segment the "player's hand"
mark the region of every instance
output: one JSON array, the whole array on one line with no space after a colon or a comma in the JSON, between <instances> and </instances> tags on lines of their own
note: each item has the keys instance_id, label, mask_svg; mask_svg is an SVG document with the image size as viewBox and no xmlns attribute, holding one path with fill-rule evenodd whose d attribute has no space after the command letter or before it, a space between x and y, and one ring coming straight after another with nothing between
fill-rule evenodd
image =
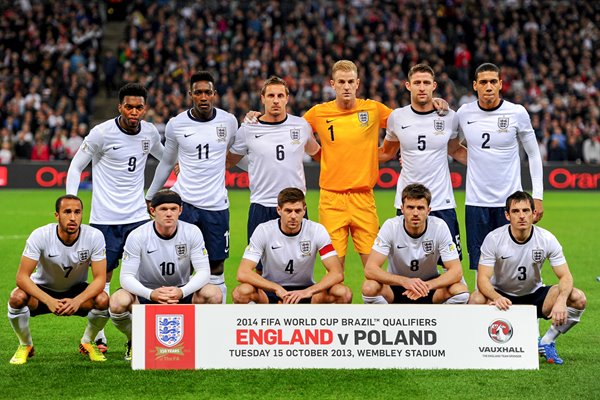
<instances>
[{"instance_id":1,"label":"player's hand","mask_svg":"<svg viewBox=\"0 0 600 400\"><path fill-rule=\"evenodd\" d=\"M58 315L57 310L59 310L62 305L61 301L57 299L53 298L52 298L46 303L45 303L48 308L53 314Z\"/></svg>"},{"instance_id":2,"label":"player's hand","mask_svg":"<svg viewBox=\"0 0 600 400\"><path fill-rule=\"evenodd\" d=\"M250 124L255 124L258 122L258 118L262 115L260 112L256 111L249 111L245 116L243 122L243 123Z\"/></svg>"},{"instance_id":3,"label":"player's hand","mask_svg":"<svg viewBox=\"0 0 600 400\"><path fill-rule=\"evenodd\" d=\"M441 98L433 98L433 105L436 111L439 116L444 116L448 114L449 110L449 105L447 101Z\"/></svg>"},{"instance_id":4,"label":"player's hand","mask_svg":"<svg viewBox=\"0 0 600 400\"><path fill-rule=\"evenodd\" d=\"M179 163L176 163L173 169L174 172L176 176L178 176L180 172L180 167Z\"/></svg>"},{"instance_id":5,"label":"player's hand","mask_svg":"<svg viewBox=\"0 0 600 400\"><path fill-rule=\"evenodd\" d=\"M567 320L568 315L566 305L560 302L556 302L553 307L549 316L552 320L552 325L559 326L565 324Z\"/></svg>"},{"instance_id":6,"label":"player's hand","mask_svg":"<svg viewBox=\"0 0 600 400\"><path fill-rule=\"evenodd\" d=\"M544 212L543 205L543 201L540 199L534 199L534 204L535 208L534 213L534 218L533 222L536 223L542 219Z\"/></svg>"},{"instance_id":7,"label":"player's hand","mask_svg":"<svg viewBox=\"0 0 600 400\"><path fill-rule=\"evenodd\" d=\"M277 297L283 301L284 301L285 296L289 293L281 286L274 292Z\"/></svg>"},{"instance_id":8,"label":"player's hand","mask_svg":"<svg viewBox=\"0 0 600 400\"><path fill-rule=\"evenodd\" d=\"M413 301L418 299L419 298L424 297L412 290L407 290L403 292L402 295L406 296L408 299L413 300Z\"/></svg>"},{"instance_id":9,"label":"player's hand","mask_svg":"<svg viewBox=\"0 0 600 400\"><path fill-rule=\"evenodd\" d=\"M61 306L56 310L55 315L68 316L72 315L77 312L81 305L79 301L75 299L66 298L59 300Z\"/></svg>"},{"instance_id":10,"label":"player's hand","mask_svg":"<svg viewBox=\"0 0 600 400\"><path fill-rule=\"evenodd\" d=\"M504 311L508 310L512 303L510 300L504 297L501 296L496 299L489 304L494 305L499 309Z\"/></svg>"},{"instance_id":11,"label":"player's hand","mask_svg":"<svg viewBox=\"0 0 600 400\"><path fill-rule=\"evenodd\" d=\"M161 287L152 291L151 295L150 296L150 300L154 301L161 304L172 304L168 302L173 299L172 298L170 288L166 287Z\"/></svg>"},{"instance_id":12,"label":"player's hand","mask_svg":"<svg viewBox=\"0 0 600 400\"><path fill-rule=\"evenodd\" d=\"M408 283L403 285L406 290L407 288L407 291L411 291L417 294L421 297L427 296L429 292L429 288L426 282L418 278L409 278Z\"/></svg>"},{"instance_id":13,"label":"player's hand","mask_svg":"<svg viewBox=\"0 0 600 400\"><path fill-rule=\"evenodd\" d=\"M312 297L312 292L307 289L303 289L305 290L301 290L289 291L282 299L284 304L297 304L303 299Z\"/></svg>"}]
</instances>

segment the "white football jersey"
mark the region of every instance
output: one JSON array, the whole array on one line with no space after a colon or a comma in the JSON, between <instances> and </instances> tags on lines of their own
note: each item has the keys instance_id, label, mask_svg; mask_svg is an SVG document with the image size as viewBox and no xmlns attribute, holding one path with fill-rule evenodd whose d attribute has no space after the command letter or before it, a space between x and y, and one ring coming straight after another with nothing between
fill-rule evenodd
<instances>
[{"instance_id":1,"label":"white football jersey","mask_svg":"<svg viewBox=\"0 0 600 400\"><path fill-rule=\"evenodd\" d=\"M151 186L145 197L151 199L154 194L163 187L170 173L175 160L179 161L180 172L172 189L180 195L184 201L198 208L214 211L227 209L229 205L225 183L225 166L227 153L234 140L238 126L236 118L228 112L215 108L214 117L208 121L202 121L194 118L190 110L181 113L167 122L165 133L166 139L163 159L157 168L155 176Z\"/></svg>"},{"instance_id":2,"label":"white football jersey","mask_svg":"<svg viewBox=\"0 0 600 400\"><path fill-rule=\"evenodd\" d=\"M34 230L28 238L22 255L30 259L38 261L36 269L31 277L33 283L58 292L64 292L79 283L87 281L89 269L92 261L100 261L105 259L105 239L101 232L95 228L82 224L80 228L80 235L72 245L65 245L58 236L58 223L51 223Z\"/></svg>"},{"instance_id":3,"label":"white football jersey","mask_svg":"<svg viewBox=\"0 0 600 400\"><path fill-rule=\"evenodd\" d=\"M303 218L301 230L296 235L288 235L283 233L280 228L280 220L276 219L261 224L256 228L242 257L255 262L261 261L263 266L263 278L284 286L309 286L315 283L313 275L317 252L322 260L337 255L331 243L331 239L323 225Z\"/></svg>"},{"instance_id":4,"label":"white football jersey","mask_svg":"<svg viewBox=\"0 0 600 400\"><path fill-rule=\"evenodd\" d=\"M122 287L131 293L149 299L152 290L165 286L172 286L181 287L186 296L196 291L208 282L210 271L207 252L202 234L197 226L179 220L177 230L174 236L168 239L158 236L152 220L131 232L126 241L124 251L120 276ZM193 269L198 274L204 274L206 278L202 285L190 288L186 286L190 281Z\"/></svg>"},{"instance_id":5,"label":"white football jersey","mask_svg":"<svg viewBox=\"0 0 600 400\"><path fill-rule=\"evenodd\" d=\"M534 292L543 285L541 274L541 269L545 260L548 259L552 267L559 266L565 264L566 260L563 254L561 245L553 234L546 230L537 226L533 226L532 236L524 243L517 243L510 232L510 224L498 228L488 234L482 244L479 264L486 266L493 267L494 271L491 280L493 286L504 293L516 296L523 296Z\"/></svg>"},{"instance_id":6,"label":"white football jersey","mask_svg":"<svg viewBox=\"0 0 600 400\"><path fill-rule=\"evenodd\" d=\"M419 278L423 280L429 280L438 276L437 262L440 257L444 262L460 258L447 225L442 219L432 216L428 216L426 230L418 237L413 237L408 234L404 226L404 216L397 216L385 221L376 238L372 249L388 257L388 272L394 274L411 278Z\"/></svg>"},{"instance_id":7,"label":"white football jersey","mask_svg":"<svg viewBox=\"0 0 600 400\"><path fill-rule=\"evenodd\" d=\"M294 116L288 114L284 121L276 123L270 123L259 121L255 124L242 124L236 135L234 143L230 150L234 154L247 155L250 186L250 202L262 205L266 207L277 207L277 195L283 188L294 187L306 192L306 187L303 160L306 142L312 133L312 127L302 118Z\"/></svg>"},{"instance_id":8,"label":"white football jersey","mask_svg":"<svg viewBox=\"0 0 600 400\"><path fill-rule=\"evenodd\" d=\"M394 110L388 118L386 140L391 141L399 141L402 161L402 169L397 184L397 190L394 204L395 208L400 209L402 202L402 191L408 184L420 183L426 186L432 193L431 207L433 211L456 208L456 204L454 198L448 163L448 141L457 137L457 133L452 131L452 123L455 113L451 109L445 117L439 116L435 111L427 112L417 112L410 105Z\"/></svg>"},{"instance_id":9,"label":"white football jersey","mask_svg":"<svg viewBox=\"0 0 600 400\"><path fill-rule=\"evenodd\" d=\"M93 185L90 223L103 224L125 224L148 220L148 215L144 195L144 174L147 158L150 153L160 160L163 149L158 131L152 124L141 120L140 131L135 134L130 134L119 126L118 117L95 126L84 140L78 151L92 158L92 179ZM67 194L76 194L79 182L67 181Z\"/></svg>"},{"instance_id":10,"label":"white football jersey","mask_svg":"<svg viewBox=\"0 0 600 400\"><path fill-rule=\"evenodd\" d=\"M532 194L535 199L543 199L543 171L541 158L534 131L531 125L530 117L523 106L502 100L498 107L492 110L482 110L477 101L463 105L457 112L453 122L454 130L462 132L468 147L468 155L466 185L466 205L485 207L502 207L509 196L516 191L521 189L521 164L519 154L519 140L528 155L529 166L533 188Z\"/></svg>"}]
</instances>

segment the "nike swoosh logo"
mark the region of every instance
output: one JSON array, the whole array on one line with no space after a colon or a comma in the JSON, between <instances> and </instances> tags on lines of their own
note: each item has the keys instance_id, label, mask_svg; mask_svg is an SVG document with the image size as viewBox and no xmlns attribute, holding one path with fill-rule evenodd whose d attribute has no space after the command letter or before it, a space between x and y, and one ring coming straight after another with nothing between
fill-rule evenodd
<instances>
[{"instance_id":1,"label":"nike swoosh logo","mask_svg":"<svg viewBox=\"0 0 600 400\"><path fill-rule=\"evenodd\" d=\"M265 135L263 134L255 134L255 138L260 138L261 137Z\"/></svg>"},{"instance_id":2,"label":"nike swoosh logo","mask_svg":"<svg viewBox=\"0 0 600 400\"><path fill-rule=\"evenodd\" d=\"M502 260L510 258L512 256L501 256L501 259L504 259Z\"/></svg>"},{"instance_id":3,"label":"nike swoosh logo","mask_svg":"<svg viewBox=\"0 0 600 400\"><path fill-rule=\"evenodd\" d=\"M53 258L59 256L59 254L53 254L55 255L49 254L48 255L49 258Z\"/></svg>"},{"instance_id":4,"label":"nike swoosh logo","mask_svg":"<svg viewBox=\"0 0 600 400\"><path fill-rule=\"evenodd\" d=\"M283 246L271 246L271 250L272 248L273 250L281 248Z\"/></svg>"},{"instance_id":5,"label":"nike swoosh logo","mask_svg":"<svg viewBox=\"0 0 600 400\"><path fill-rule=\"evenodd\" d=\"M326 119L326 123L331 123L332 122L336 120L334 119Z\"/></svg>"},{"instance_id":6,"label":"nike swoosh logo","mask_svg":"<svg viewBox=\"0 0 600 400\"><path fill-rule=\"evenodd\" d=\"M195 133L191 133L189 134L185 133L184 136L186 138L196 134L197 133L199 132L193 132Z\"/></svg>"},{"instance_id":7,"label":"nike swoosh logo","mask_svg":"<svg viewBox=\"0 0 600 400\"><path fill-rule=\"evenodd\" d=\"M113 146L112 148L113 150L117 150L121 148L123 146Z\"/></svg>"},{"instance_id":8,"label":"nike swoosh logo","mask_svg":"<svg viewBox=\"0 0 600 400\"><path fill-rule=\"evenodd\" d=\"M408 247L406 246L402 246L399 245L395 246L399 249L402 249Z\"/></svg>"},{"instance_id":9,"label":"nike swoosh logo","mask_svg":"<svg viewBox=\"0 0 600 400\"><path fill-rule=\"evenodd\" d=\"M409 125L407 126L401 126L401 129L405 129L411 126Z\"/></svg>"},{"instance_id":10,"label":"nike swoosh logo","mask_svg":"<svg viewBox=\"0 0 600 400\"><path fill-rule=\"evenodd\" d=\"M159 249L154 249L156 250L147 250L147 254L150 254L155 252Z\"/></svg>"},{"instance_id":11,"label":"nike swoosh logo","mask_svg":"<svg viewBox=\"0 0 600 400\"><path fill-rule=\"evenodd\" d=\"M467 124L472 124L478 121L467 121Z\"/></svg>"}]
</instances>

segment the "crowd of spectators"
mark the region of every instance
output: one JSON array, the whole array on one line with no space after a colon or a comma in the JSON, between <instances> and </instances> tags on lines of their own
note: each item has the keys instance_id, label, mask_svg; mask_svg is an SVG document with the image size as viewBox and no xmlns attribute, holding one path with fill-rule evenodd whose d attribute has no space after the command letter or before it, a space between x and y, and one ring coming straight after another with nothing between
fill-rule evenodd
<instances>
[{"instance_id":1,"label":"crowd of spectators","mask_svg":"<svg viewBox=\"0 0 600 400\"><path fill-rule=\"evenodd\" d=\"M116 49L107 49L101 62L107 93L112 93L119 84L130 81L142 82L148 88L150 109L146 117L161 130L169 118L189 107L188 78L195 70L208 69L217 79L218 105L242 119L246 111L261 109L259 93L264 79L273 74L285 79L291 90L289 112L300 115L314 104L333 99L335 94L329 84L330 65L344 57L358 63L361 83L358 95L382 101L393 108L409 103L409 94L404 88L407 70L415 63L427 62L435 69L438 85L437 94L447 100L454 109L466 102L475 100L471 84L475 68L483 62L493 62L502 67L503 97L524 105L529 112L545 161L600 162L600 2L537 0L415 0L393 1L378 0L243 1L153 1L135 0L131 4L123 40ZM85 27L97 27L93 4L69 2L73 11L62 23L69 26L65 35L85 20ZM71 59L78 47L85 60L97 59L97 46L75 46L74 38L57 36L52 40L71 43L73 48L57 58ZM66 89L72 86L73 74L67 74L68 82L61 82L66 74L59 74L53 83ZM25 66L15 71L9 62L8 73L14 75L30 75ZM41 63L44 59L45 37L35 49ZM65 110L54 107L53 117L65 118ZM60 14L45 15L41 22L46 24ZM30 21L40 14L33 12L20 20ZM4 127L16 120L3 115ZM37 90L26 90L19 97L24 98ZM32 28L41 39L44 29ZM88 75L95 75L97 67L92 72L84 61ZM7 52L5 36L0 52ZM76 106L77 95L67 101ZM90 99L93 86L85 88ZM3 91L10 95L14 84ZM27 21L20 25L27 34ZM87 16L77 20L73 14ZM53 67L62 70L61 63Z\"/></svg>"},{"instance_id":2,"label":"crowd of spectators","mask_svg":"<svg viewBox=\"0 0 600 400\"><path fill-rule=\"evenodd\" d=\"M0 163L8 163L15 159L47 161L67 159L73 156L88 131L93 108L93 100L99 80L99 55L103 35L102 20L97 3L78 0L48 1L44 2L21 0L0 3Z\"/></svg>"}]
</instances>

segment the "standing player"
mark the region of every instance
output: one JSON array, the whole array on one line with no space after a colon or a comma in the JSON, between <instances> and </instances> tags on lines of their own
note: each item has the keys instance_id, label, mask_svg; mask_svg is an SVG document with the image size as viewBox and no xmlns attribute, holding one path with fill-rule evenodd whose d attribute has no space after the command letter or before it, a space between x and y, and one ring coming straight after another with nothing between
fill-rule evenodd
<instances>
[{"instance_id":1,"label":"standing player","mask_svg":"<svg viewBox=\"0 0 600 400\"><path fill-rule=\"evenodd\" d=\"M563 364L563 360L558 356L555 346L555 340L561 333L565 333L579 321L586 305L586 297L582 291L573 287L573 279L560 245L555 236L545 229L533 225L535 214L535 200L526 192L518 191L507 197L505 217L509 222L508 227L504 226L497 228L487 235L481 247L481 256L478 267L477 284L478 290L473 293L470 302L474 304L492 304L505 311L513 304L530 304L536 306L538 318L552 319L552 324L539 343L539 351L546 359L548 363ZM553 271L559 280L558 285L544 286L541 277L541 268L547 258Z\"/></svg>"},{"instance_id":2,"label":"standing player","mask_svg":"<svg viewBox=\"0 0 600 400\"><path fill-rule=\"evenodd\" d=\"M400 146L402 165L402 170L398 181L394 205L397 210L397 215L402 215L401 207L403 190L409 183L420 183L431 190L431 215L440 218L445 221L449 228L460 258L462 260L459 226L455 210L456 206L450 176L447 154L465 165L467 160L467 151L460 143L456 133L452 132L452 123L455 113L451 110L443 117L436 114L433 104L433 93L437 86L433 69L426 64L417 64L409 70L406 88L411 94L411 105L393 110L387 122L387 134L380 152L380 161L387 161L395 157Z\"/></svg>"},{"instance_id":3,"label":"standing player","mask_svg":"<svg viewBox=\"0 0 600 400\"><path fill-rule=\"evenodd\" d=\"M88 354L91 361L105 361L106 359L92 340L107 322L108 295L103 291L106 275L105 242L101 232L89 226L81 224L82 214L82 202L77 196L65 195L57 199L55 206L55 216L57 223L48 224L33 231L29 237L18 268L16 281L17 287L11 293L8 304L8 319L21 344L10 361L11 364L24 364L34 353L33 343L29 327L29 318L38 315L52 313L58 316L87 316L88 322L80 344L80 352ZM87 283L89 267L92 273L92 282Z\"/></svg>"},{"instance_id":4,"label":"standing player","mask_svg":"<svg viewBox=\"0 0 600 400\"><path fill-rule=\"evenodd\" d=\"M343 264L345 259L349 234L351 234L355 249L359 254L364 265L378 231L379 225L373 190L378 178L378 158L379 130L386 127L387 119L392 110L379 102L367 99L357 99L356 95L360 82L356 65L349 60L340 60L333 64L331 85L337 94L335 100L312 107L304 116L319 137L322 150L320 154L320 184L319 221L327 228L335 248Z\"/></svg>"},{"instance_id":5,"label":"standing player","mask_svg":"<svg viewBox=\"0 0 600 400\"><path fill-rule=\"evenodd\" d=\"M210 268L202 234L196 226L182 221L177 221L182 211L182 200L178 194L169 190L156 192L151 202L150 211L154 219L133 231L126 241L120 277L122 287L110 297L110 316L116 327L127 336L127 341L125 359L131 361L131 306L135 303L186 304L221 303L222 294L217 286L209 284Z\"/></svg>"},{"instance_id":6,"label":"standing player","mask_svg":"<svg viewBox=\"0 0 600 400\"><path fill-rule=\"evenodd\" d=\"M296 188L286 188L279 193L277 210L281 219L267 221L259 225L252 236L239 267L237 277L240 284L233 292L234 303L275 303L282 302L287 304L306 303L350 303L352 296L350 289L343 285L343 268L332 245L326 230L321 224L304 219L306 208L304 192ZM320 282L314 282L314 266L318 252L327 272ZM260 260L263 266L262 276L253 271Z\"/></svg>"},{"instance_id":7,"label":"standing player","mask_svg":"<svg viewBox=\"0 0 600 400\"><path fill-rule=\"evenodd\" d=\"M478 95L478 100L464 105L458 110L454 119L454 130L460 130L464 136L468 147L468 163L466 183L466 226L470 268L476 271L479 260L481 243L488 233L498 227L507 223L504 214L504 201L512 193L521 189L521 167L519 153L519 142L527 153L535 203L534 222L540 220L543 215L543 172L541 156L529 115L524 107L504 100L499 96L502 85L499 67L490 63L484 63L477 68L473 87Z\"/></svg>"},{"instance_id":8,"label":"standing player","mask_svg":"<svg viewBox=\"0 0 600 400\"><path fill-rule=\"evenodd\" d=\"M148 155L151 154L159 160L162 156L163 149L157 129L151 124L142 120L146 110L147 91L142 85L131 83L122 87L119 91L118 117L104 122L93 128L80 147L69 167L66 183L66 194L77 195L81 174L88 164L92 161L93 186L90 225L100 230L106 239L107 279L105 290L110 295L110 284L113 270L117 268L123 252L123 247L128 234L149 219L144 198L144 172ZM106 352L106 339L102 331L96 341L101 352Z\"/></svg>"},{"instance_id":9,"label":"standing player","mask_svg":"<svg viewBox=\"0 0 600 400\"><path fill-rule=\"evenodd\" d=\"M226 161L227 152L234 140L235 133L238 127L236 118L232 114L214 107L216 92L214 85L214 79L209 72L201 71L191 76L189 93L193 102L193 107L171 119L167 124L165 133L166 139L164 156L158 166L152 183L146 195L147 202L162 188L175 164L179 161L180 171L173 189L183 198L183 210L180 219L198 226L203 234L208 252L211 271L211 283L220 286L223 294L222 298L225 303L227 290L224 279L224 260L229 257L229 204L225 185Z\"/></svg>"},{"instance_id":10,"label":"standing player","mask_svg":"<svg viewBox=\"0 0 600 400\"><path fill-rule=\"evenodd\" d=\"M401 201L401 215L388 220L384 223L376 239L365 268L365 275L367 279L363 284L362 292L364 303L387 304L385 303L465 304L469 298L468 289L462 281L462 269L458 253L447 226L441 219L430 215L431 192L422 184L409 184L403 189ZM437 263L440 256L446 271L440 275L437 268ZM388 258L389 264L387 272L382 270L381 267Z\"/></svg>"},{"instance_id":11,"label":"standing player","mask_svg":"<svg viewBox=\"0 0 600 400\"><path fill-rule=\"evenodd\" d=\"M250 205L247 228L248 241L259 224L277 218L277 197L280 191L287 187L296 187L306 193L306 187L303 162L305 152L311 156L317 153L320 147L313 136L311 126L302 118L287 114L286 109L290 92L285 81L273 75L265 81L261 91L261 100L264 106L264 113L255 124L242 124L235 137L235 141L227 157L228 168L235 165L247 154L248 160L248 170L250 182Z\"/></svg>"}]
</instances>

